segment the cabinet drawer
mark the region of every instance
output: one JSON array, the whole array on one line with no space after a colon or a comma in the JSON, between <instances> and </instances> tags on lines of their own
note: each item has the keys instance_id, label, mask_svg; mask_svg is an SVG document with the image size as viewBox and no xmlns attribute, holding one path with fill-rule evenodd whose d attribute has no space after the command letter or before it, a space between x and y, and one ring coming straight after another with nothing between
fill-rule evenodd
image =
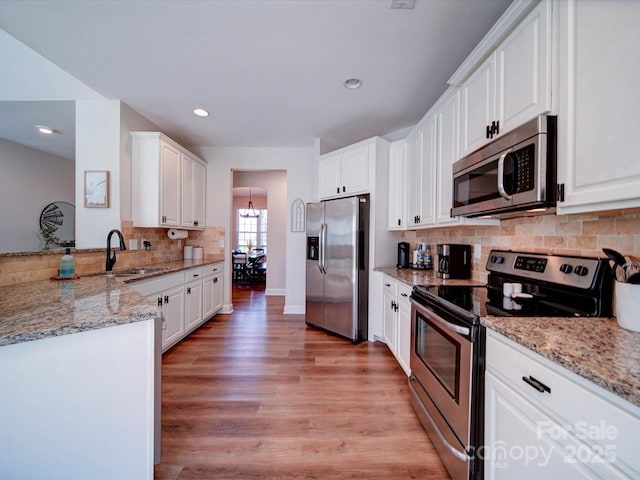
<instances>
[{"instance_id":1,"label":"cabinet drawer","mask_svg":"<svg viewBox=\"0 0 640 480\"><path fill-rule=\"evenodd\" d=\"M190 269L184 272L184 282L187 283L196 280L201 279L203 276L203 267L199 267L197 268Z\"/></svg>"},{"instance_id":2,"label":"cabinet drawer","mask_svg":"<svg viewBox=\"0 0 640 480\"><path fill-rule=\"evenodd\" d=\"M172 274L163 276L144 281L136 282L128 285L143 296L149 296L154 294L183 284L184 282L184 276L182 272Z\"/></svg>"},{"instance_id":3,"label":"cabinet drawer","mask_svg":"<svg viewBox=\"0 0 640 480\"><path fill-rule=\"evenodd\" d=\"M398 283L397 290L398 301L400 305L404 304L410 308L410 304L409 297L412 292L412 288L407 285L403 283Z\"/></svg>"},{"instance_id":4,"label":"cabinet drawer","mask_svg":"<svg viewBox=\"0 0 640 480\"><path fill-rule=\"evenodd\" d=\"M397 282L386 275L384 275L383 278L383 293L395 297L397 294Z\"/></svg>"},{"instance_id":5,"label":"cabinet drawer","mask_svg":"<svg viewBox=\"0 0 640 480\"><path fill-rule=\"evenodd\" d=\"M504 381L556 421L585 444L599 446L615 453L615 466L626 472L640 473L640 458L636 451L637 436L640 431L640 408L616 398L610 393L535 353L489 330L487 334L486 355L487 370L491 372ZM537 390L524 381L522 377L539 382L550 389L550 392ZM545 431L546 425L540 425L541 433L547 433L553 436L568 434L557 429Z\"/></svg>"},{"instance_id":6,"label":"cabinet drawer","mask_svg":"<svg viewBox=\"0 0 640 480\"><path fill-rule=\"evenodd\" d=\"M216 264L212 264L206 265L202 267L203 275L204 277L208 277L217 274L221 274L223 269L222 263L214 263Z\"/></svg>"}]
</instances>

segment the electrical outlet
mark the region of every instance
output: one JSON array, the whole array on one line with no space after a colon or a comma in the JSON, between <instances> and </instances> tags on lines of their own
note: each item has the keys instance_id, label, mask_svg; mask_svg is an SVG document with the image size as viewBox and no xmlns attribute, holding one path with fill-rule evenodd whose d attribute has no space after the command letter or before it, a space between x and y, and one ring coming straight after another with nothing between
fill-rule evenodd
<instances>
[{"instance_id":1,"label":"electrical outlet","mask_svg":"<svg viewBox=\"0 0 640 480\"><path fill-rule=\"evenodd\" d=\"M138 248L138 240L136 239L129 239L129 247L128 245L129 250L137 250Z\"/></svg>"},{"instance_id":2,"label":"electrical outlet","mask_svg":"<svg viewBox=\"0 0 640 480\"><path fill-rule=\"evenodd\" d=\"M479 244L475 244L474 247L473 257L477 260L481 259L481 245Z\"/></svg>"}]
</instances>

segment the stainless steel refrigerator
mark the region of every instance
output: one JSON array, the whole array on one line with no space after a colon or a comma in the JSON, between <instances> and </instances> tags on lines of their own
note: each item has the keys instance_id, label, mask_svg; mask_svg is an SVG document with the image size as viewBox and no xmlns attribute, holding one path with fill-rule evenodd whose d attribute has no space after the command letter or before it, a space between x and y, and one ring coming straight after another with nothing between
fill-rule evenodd
<instances>
[{"instance_id":1,"label":"stainless steel refrigerator","mask_svg":"<svg viewBox=\"0 0 640 480\"><path fill-rule=\"evenodd\" d=\"M368 338L368 256L369 234L369 195L359 196L307 204L306 229L307 240L306 257L306 325L317 327L344 337L355 343Z\"/></svg>"}]
</instances>

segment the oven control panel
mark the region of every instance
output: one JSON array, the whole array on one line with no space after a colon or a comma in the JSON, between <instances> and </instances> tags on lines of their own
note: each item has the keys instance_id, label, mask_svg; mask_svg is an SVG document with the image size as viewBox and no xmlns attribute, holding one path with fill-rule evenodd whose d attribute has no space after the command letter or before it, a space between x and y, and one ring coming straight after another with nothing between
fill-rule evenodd
<instances>
[{"instance_id":1,"label":"oven control panel","mask_svg":"<svg viewBox=\"0 0 640 480\"><path fill-rule=\"evenodd\" d=\"M497 250L492 250L487 261L486 269L491 272L513 275L527 279L532 279L580 288L590 288L594 283L601 259L595 258L518 252Z\"/></svg>"}]
</instances>

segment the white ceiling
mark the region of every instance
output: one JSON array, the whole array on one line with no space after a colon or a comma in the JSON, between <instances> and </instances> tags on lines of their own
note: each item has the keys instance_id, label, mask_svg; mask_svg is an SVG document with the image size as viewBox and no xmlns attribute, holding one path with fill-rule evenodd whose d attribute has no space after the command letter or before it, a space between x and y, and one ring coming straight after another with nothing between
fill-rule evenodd
<instances>
[{"instance_id":1,"label":"white ceiling","mask_svg":"<svg viewBox=\"0 0 640 480\"><path fill-rule=\"evenodd\" d=\"M446 81L507 7L511 0L417 0L414 10L390 10L391 0L211 0L119 1L1 0L0 5L0 27L107 98L120 99L158 125L166 133L185 145L309 147L316 138L338 147L376 135L387 135L414 125L446 88ZM357 90L346 90L342 84L349 77L361 78L364 86ZM191 114L195 106L206 108L211 114L205 119Z\"/></svg>"}]
</instances>

